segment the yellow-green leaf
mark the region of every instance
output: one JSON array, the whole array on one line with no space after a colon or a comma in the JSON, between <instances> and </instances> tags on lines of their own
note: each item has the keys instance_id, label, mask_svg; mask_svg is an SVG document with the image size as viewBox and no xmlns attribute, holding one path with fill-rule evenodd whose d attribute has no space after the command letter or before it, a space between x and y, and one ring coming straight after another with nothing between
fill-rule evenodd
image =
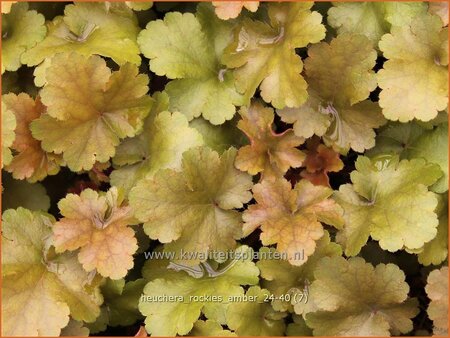
<instances>
[{"instance_id":1,"label":"yellow-green leaf","mask_svg":"<svg viewBox=\"0 0 450 338\"><path fill-rule=\"evenodd\" d=\"M226 251L232 249L236 246L236 240L242 237L242 224L241 213L234 209L240 208L251 199L250 189L252 185L251 176L234 168L236 150L231 148L220 156L215 152L205 147L198 147L187 151L183 155L181 172L171 169L160 170L153 178L140 181L130 192L129 199L137 218L144 223L144 228L149 237L166 244L165 250L176 254L175 260L191 265L206 260L208 251ZM181 251L193 253L195 257L185 258L181 257Z\"/></svg>"},{"instance_id":2,"label":"yellow-green leaf","mask_svg":"<svg viewBox=\"0 0 450 338\"><path fill-rule=\"evenodd\" d=\"M377 86L376 77L373 69L377 54L366 37L360 35L342 34L328 43L324 42L311 46L308 50L309 57L305 60L306 76L309 86L309 96L306 103L297 108L286 108L277 111L283 121L294 124L294 131L297 136L308 138L314 135L322 136L325 144L331 146L341 153L346 153L351 148L359 153L375 145L375 133L373 129L383 125L385 121L377 104L367 99L369 95Z\"/></svg>"},{"instance_id":3,"label":"yellow-green leaf","mask_svg":"<svg viewBox=\"0 0 450 338\"><path fill-rule=\"evenodd\" d=\"M310 296L318 307L315 311L306 315L306 324L313 329L314 335L320 336L324 335L335 336L382 336L397 335L411 331L413 327L411 319L418 313L417 300L408 298L409 287L405 280L405 274L394 264L380 264L375 267L358 257L347 260L341 257L329 257L322 259L315 271L315 280L311 286Z\"/></svg>"},{"instance_id":4,"label":"yellow-green leaf","mask_svg":"<svg viewBox=\"0 0 450 338\"><path fill-rule=\"evenodd\" d=\"M317 12L311 12L312 2L298 2L290 3L268 4L268 22L257 21L247 18L243 19L242 23L236 28L234 40L227 48L222 61L230 68L234 68L237 90L244 93L247 103L254 94L259 86L262 98L267 102L272 104L275 108L296 107L304 103L307 98L307 84L301 74L303 67L302 59L295 53L295 48L302 48L311 43L317 43L325 37L325 28L322 24L322 16Z\"/></svg>"},{"instance_id":5,"label":"yellow-green leaf","mask_svg":"<svg viewBox=\"0 0 450 338\"><path fill-rule=\"evenodd\" d=\"M384 116L390 120L405 122L415 119L423 121L428 121L436 117L438 112L446 109L448 101L448 28L442 28L442 23L439 17L427 13L416 17L411 24L392 28L391 33L383 36L379 44L380 49L387 60L378 74L378 83L381 90L379 97L379 104L382 108Z\"/></svg>"},{"instance_id":6,"label":"yellow-green leaf","mask_svg":"<svg viewBox=\"0 0 450 338\"><path fill-rule=\"evenodd\" d=\"M54 220L52 216L39 212L33 212L19 207L17 210L10 209L3 213L2 236L2 332L3 336L58 336L63 328L69 323L69 315L79 321L94 321L100 312L99 305L102 301L99 289L77 261L73 254L67 254L56 256L52 254L51 241L51 227Z\"/></svg>"}]
</instances>

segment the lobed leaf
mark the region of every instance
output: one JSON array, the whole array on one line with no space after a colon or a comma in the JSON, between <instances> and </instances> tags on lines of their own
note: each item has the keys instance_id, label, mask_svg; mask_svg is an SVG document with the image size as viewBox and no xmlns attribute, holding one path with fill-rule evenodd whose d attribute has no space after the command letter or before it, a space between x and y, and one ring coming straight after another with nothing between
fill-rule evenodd
<instances>
[{"instance_id":1,"label":"lobed leaf","mask_svg":"<svg viewBox=\"0 0 450 338\"><path fill-rule=\"evenodd\" d=\"M283 320L287 313L278 312L274 311L270 304L265 301L270 295L268 290L262 289L258 286L251 286L246 293L246 297L251 297L252 301L231 303L228 307L227 312L227 325L232 329L240 336L281 336L285 329L285 324Z\"/></svg>"},{"instance_id":2,"label":"lobed leaf","mask_svg":"<svg viewBox=\"0 0 450 338\"><path fill-rule=\"evenodd\" d=\"M218 17L223 20L233 19L239 16L239 15L244 7L251 12L256 12L259 6L259 1L213 1L212 4L215 8L215 12Z\"/></svg>"},{"instance_id":3,"label":"lobed leaf","mask_svg":"<svg viewBox=\"0 0 450 338\"><path fill-rule=\"evenodd\" d=\"M49 153L42 149L41 142L33 138L30 126L32 122L38 119L45 113L46 109L39 99L34 100L28 95L24 93L17 95L11 93L2 96L2 101L5 105L5 109L13 112L17 125L15 129L15 140L11 147L16 153L12 160L5 169L12 174L15 179L26 179L30 182L42 181L48 175L54 175L59 172L62 161L61 157L52 153Z\"/></svg>"},{"instance_id":4,"label":"lobed leaf","mask_svg":"<svg viewBox=\"0 0 450 338\"><path fill-rule=\"evenodd\" d=\"M316 250L316 242L325 235L321 221L339 228L343 223L341 207L329 198L332 194L332 190L326 187L316 186L306 180L299 181L293 189L288 181L283 178L278 178L273 180L264 180L253 187L254 197L257 203L249 206L243 215L244 225L244 235L247 236L260 226L262 231L260 238L263 245L277 244L277 250L285 255L290 264L298 266L306 263L309 258Z\"/></svg>"},{"instance_id":5,"label":"lobed leaf","mask_svg":"<svg viewBox=\"0 0 450 338\"><path fill-rule=\"evenodd\" d=\"M332 7L328 10L328 21L329 25L337 30L338 34L349 33L366 35L372 43L374 47L377 47L378 42L385 33L389 33L393 27L408 25L416 16L425 13L427 8L426 3L420 2L406 2L395 1L391 2L334 2Z\"/></svg>"},{"instance_id":6,"label":"lobed leaf","mask_svg":"<svg viewBox=\"0 0 450 338\"><path fill-rule=\"evenodd\" d=\"M84 269L89 272L95 270L103 276L113 279L119 279L125 276L128 270L133 267L133 255L137 249L137 242L133 229L127 226L134 223L130 207L122 203L123 198L114 186L106 193L100 195L96 192L90 189L83 190L80 195L69 194L57 204L63 218L56 222L53 228L55 246L56 252L73 251L79 249L78 258Z\"/></svg>"},{"instance_id":7,"label":"lobed leaf","mask_svg":"<svg viewBox=\"0 0 450 338\"><path fill-rule=\"evenodd\" d=\"M145 95L148 90L148 76L139 73L136 65L126 64L117 71L111 73L104 60L98 56L87 57L77 54L66 54L62 53L52 58L51 65L47 70L47 84L41 91L42 102L47 108L47 113L31 123L32 136L41 141L44 150L58 154L63 154L63 158L72 171L88 170L92 168L95 162L107 162L115 153L115 147L119 144L121 139L134 136L142 130L143 121L150 110L152 103L152 99Z\"/></svg>"},{"instance_id":8,"label":"lobed leaf","mask_svg":"<svg viewBox=\"0 0 450 338\"><path fill-rule=\"evenodd\" d=\"M264 247L260 249L260 258L257 263L262 279L261 285L268 290L274 295L275 299L271 301L272 307L277 311L295 311L296 313L301 314L306 311L315 300L309 298L305 301L307 297L309 283L314 280L314 271L321 258L325 257L342 256L342 250L338 244L331 242L329 233L325 229L324 235L317 243L316 249L313 255L309 257L307 262L300 266L291 265L288 261L284 260L269 259L268 253L274 254L275 248L268 248ZM291 301L284 299L279 298L287 294L291 295ZM300 294L303 295L300 302Z\"/></svg>"},{"instance_id":9,"label":"lobed leaf","mask_svg":"<svg viewBox=\"0 0 450 338\"><path fill-rule=\"evenodd\" d=\"M320 143L319 139L316 136L307 141L306 158L304 162L305 169L301 171L300 175L315 185L321 185L330 187L329 178L327 174L329 172L337 172L343 169L344 165L340 158L338 153Z\"/></svg>"},{"instance_id":10,"label":"lobed leaf","mask_svg":"<svg viewBox=\"0 0 450 338\"><path fill-rule=\"evenodd\" d=\"M53 255L51 248L51 227L54 220L52 216L41 212L32 212L23 208L6 210L3 214L2 261L2 294L3 298L2 309L2 334L6 336L57 336L69 322L69 315L73 318L80 321L94 321L100 312L99 306L102 301L99 289L77 261L73 254Z\"/></svg>"},{"instance_id":11,"label":"lobed leaf","mask_svg":"<svg viewBox=\"0 0 450 338\"><path fill-rule=\"evenodd\" d=\"M45 19L43 15L38 13L34 10L28 10L29 6L27 2L17 2L8 4L2 4L2 10L5 5L9 8L9 12L6 7L4 12L2 11L2 66L1 71L2 75L6 71L17 71L24 62L21 58L25 52L34 46L45 38L47 31L45 24Z\"/></svg>"},{"instance_id":12,"label":"lobed leaf","mask_svg":"<svg viewBox=\"0 0 450 338\"><path fill-rule=\"evenodd\" d=\"M314 335L331 335L368 336L372 335L383 336L396 335L400 333L408 333L413 327L411 319L418 313L417 307L418 303L416 299L408 297L409 286L405 281L405 274L394 264L380 264L375 267L358 257L347 260L342 257L329 257L322 259L315 271L315 280L311 286L311 297L317 306L316 310L306 315L306 324L313 329Z\"/></svg>"},{"instance_id":13,"label":"lobed leaf","mask_svg":"<svg viewBox=\"0 0 450 338\"><path fill-rule=\"evenodd\" d=\"M221 65L220 60L224 49L231 37L231 33L234 23L222 21L216 17L211 7L204 4L199 4L196 15L189 13L182 14L178 12L167 13L164 20L150 21L145 29L139 34L138 41L142 52L150 61L150 69L159 76L165 75L172 80L165 89L170 98L169 109L173 111L180 111L190 120L201 115L213 124L218 125L232 118L235 113L235 106L243 105L242 96L235 90L233 74L229 72Z\"/></svg>"},{"instance_id":14,"label":"lobed leaf","mask_svg":"<svg viewBox=\"0 0 450 338\"><path fill-rule=\"evenodd\" d=\"M305 154L296 148L304 142L303 138L295 136L293 130L289 129L281 133L276 133L273 129L273 124L274 116L273 109L263 106L261 102L255 100L249 108L242 107L240 113L242 118L238 123L237 127L246 134L252 144L240 148L237 155L235 164L236 168L247 172L252 175L262 172L262 177L267 178L279 177L285 174L288 169L292 167L296 168L301 166L305 158Z\"/></svg>"},{"instance_id":15,"label":"lobed leaf","mask_svg":"<svg viewBox=\"0 0 450 338\"><path fill-rule=\"evenodd\" d=\"M236 27L233 41L228 45L223 56L223 61L228 68L233 68L236 81L236 86L239 91L244 94L246 102L250 100L259 86L262 98L276 108L295 107L304 103L307 99L306 82L302 76L303 63L301 59L295 52L295 48L303 48L309 44L318 42L325 37L325 27L321 24L322 18L319 12L311 12L312 2L301 2L297 3L268 4L268 22L258 21L246 18Z\"/></svg>"},{"instance_id":16,"label":"lobed leaf","mask_svg":"<svg viewBox=\"0 0 450 338\"><path fill-rule=\"evenodd\" d=\"M367 99L371 91L375 89L377 84L375 74L372 69L375 65L376 53L367 38L361 35L342 34L328 43L324 42L311 46L308 50L309 57L305 60L306 76L309 86L308 90L309 96L306 103L297 108L286 108L277 111L283 121L294 124L294 131L297 136L308 138L314 135L322 136L325 144L344 154L351 148L359 153L374 146L375 129L386 123L377 104Z\"/></svg>"},{"instance_id":17,"label":"lobed leaf","mask_svg":"<svg viewBox=\"0 0 450 338\"><path fill-rule=\"evenodd\" d=\"M242 222L240 212L232 209L240 208L251 199L250 189L252 185L250 176L235 169L234 165L236 150L231 148L220 156L215 152L205 147L198 147L187 151L183 155L181 172L171 169L161 170L151 179L145 179L139 182L136 187L131 190L129 198L136 217L143 223L145 231L151 239L156 239L165 244L165 251L176 253L176 260L192 266L207 259L205 257L209 251L226 251L236 246L236 240L242 237ZM188 259L180 257L181 251L194 253L195 257Z\"/></svg>"},{"instance_id":18,"label":"lobed leaf","mask_svg":"<svg viewBox=\"0 0 450 338\"><path fill-rule=\"evenodd\" d=\"M146 316L146 328L149 333L159 336L173 336L177 334L182 335L189 333L202 312L207 318L224 324L226 309L229 301L229 297L242 296L244 291L241 285L252 285L257 284L259 271L251 260L251 249L243 246L236 250L236 254L241 253L242 257L225 266L224 271L215 276L204 275L198 278L194 277L183 271L175 272L161 265L159 276L155 276L144 288L144 296L141 300L139 306L140 311ZM146 301L145 296L154 297L161 295L183 297L183 301ZM217 297L216 301L209 301L199 297ZM150 270L153 265L147 265Z\"/></svg>"},{"instance_id":19,"label":"lobed leaf","mask_svg":"<svg viewBox=\"0 0 450 338\"><path fill-rule=\"evenodd\" d=\"M15 131L17 123L15 116L13 111L9 110L2 98L2 119L1 123L2 129L1 141L2 145L2 159L1 157L2 165L2 169L6 165L10 164L13 158L12 153L10 149L15 139Z\"/></svg>"},{"instance_id":20,"label":"lobed leaf","mask_svg":"<svg viewBox=\"0 0 450 338\"><path fill-rule=\"evenodd\" d=\"M433 321L434 328L433 331L434 335L443 336L447 335L448 331L448 268L447 266L434 270L428 275L427 284L425 289L427 294L431 301L427 310L429 318Z\"/></svg>"},{"instance_id":21,"label":"lobed leaf","mask_svg":"<svg viewBox=\"0 0 450 338\"><path fill-rule=\"evenodd\" d=\"M378 241L382 249L394 252L403 248L411 250L418 249L435 237L437 232L438 220L435 210L438 202L435 194L429 191L428 187L435 183L443 174L437 165L427 163L422 159L404 160L400 161L394 156L385 156L371 160L366 157L359 157L356 162L356 170L351 173L351 178L353 185L348 184L342 185L335 195L336 201L343 207L345 223L343 228L338 234L337 240L344 246L346 256L353 256L358 254L367 241L369 236Z\"/></svg>"},{"instance_id":22,"label":"lobed leaf","mask_svg":"<svg viewBox=\"0 0 450 338\"><path fill-rule=\"evenodd\" d=\"M381 90L379 97L379 104L383 110L383 114L387 119L395 121L406 122L416 119L423 121L428 121L436 117L438 112L447 109L448 93L448 28L442 28L442 23L439 17L427 13L416 17L409 25L392 28L391 34L384 35L379 43L380 49L387 60L377 75L378 83Z\"/></svg>"},{"instance_id":23,"label":"lobed leaf","mask_svg":"<svg viewBox=\"0 0 450 338\"><path fill-rule=\"evenodd\" d=\"M57 16L47 24L48 33L45 39L22 55L21 61L28 66L35 66L41 64L46 58L51 58L59 53L75 53L88 57L95 54L111 58L119 65L123 65L128 62L137 65L141 64L141 59L139 55L139 48L136 41L139 30L136 18L131 10L124 11L100 2L96 3L76 2L65 7L64 16Z\"/></svg>"}]
</instances>

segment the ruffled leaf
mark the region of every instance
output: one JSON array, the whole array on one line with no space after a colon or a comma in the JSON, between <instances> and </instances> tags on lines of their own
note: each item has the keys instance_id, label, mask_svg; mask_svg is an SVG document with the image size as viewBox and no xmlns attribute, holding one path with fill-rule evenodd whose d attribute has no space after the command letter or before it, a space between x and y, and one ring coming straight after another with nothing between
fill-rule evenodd
<instances>
[{"instance_id":1,"label":"ruffled leaf","mask_svg":"<svg viewBox=\"0 0 450 338\"><path fill-rule=\"evenodd\" d=\"M215 12L218 17L223 20L233 19L239 16L243 8L245 8L252 12L256 12L259 6L259 1L217 1L211 3L215 8Z\"/></svg>"},{"instance_id":2,"label":"ruffled leaf","mask_svg":"<svg viewBox=\"0 0 450 338\"><path fill-rule=\"evenodd\" d=\"M305 61L306 75L309 86L309 97L305 104L297 108L288 108L277 111L283 121L294 124L294 131L297 136L308 138L314 135L322 136L325 144L344 154L351 148L356 151L361 152L374 146L375 133L373 129L382 125L385 121L377 104L367 99L369 95L377 86L375 74L372 69L374 67L377 54L366 37L359 35L342 34L328 43L324 42L311 46L308 50L309 58Z\"/></svg>"},{"instance_id":3,"label":"ruffled leaf","mask_svg":"<svg viewBox=\"0 0 450 338\"><path fill-rule=\"evenodd\" d=\"M432 271L429 275L427 280L427 284L425 289L428 296L431 300L427 310L428 316L433 322L434 327L433 332L436 336L448 336L448 267L442 267L441 269Z\"/></svg>"},{"instance_id":4,"label":"ruffled leaf","mask_svg":"<svg viewBox=\"0 0 450 338\"><path fill-rule=\"evenodd\" d=\"M234 41L227 47L223 59L228 68L235 68L236 85L238 90L245 95L248 103L259 86L262 98L276 108L295 107L304 103L307 98L307 84L301 74L303 67L302 59L295 53L295 48L303 48L309 44L318 42L325 37L325 27L321 24L322 16L317 12L311 12L312 2L269 4L268 9L269 22L258 21L247 18L235 29Z\"/></svg>"},{"instance_id":5,"label":"ruffled leaf","mask_svg":"<svg viewBox=\"0 0 450 338\"><path fill-rule=\"evenodd\" d=\"M182 154L189 149L203 144L202 137L198 131L190 127L186 117L182 114L177 112L171 113L167 110L167 96L163 94L158 94L154 96L156 102L144 124L143 132L136 137L124 140L118 147L112 162L119 167L111 173L111 183L116 186L123 188L128 193L136 184L140 180L144 178L150 178L160 169L181 169L181 164Z\"/></svg>"},{"instance_id":6,"label":"ruffled leaf","mask_svg":"<svg viewBox=\"0 0 450 338\"><path fill-rule=\"evenodd\" d=\"M393 26L401 26L409 24L415 16L425 13L427 7L426 3L420 2L407 2L393 1L391 2L334 2L332 7L328 12L328 21L329 25L337 30L338 34L348 33L365 35L372 43L374 47L377 47L379 41L384 34L389 32Z\"/></svg>"},{"instance_id":7,"label":"ruffled leaf","mask_svg":"<svg viewBox=\"0 0 450 338\"><path fill-rule=\"evenodd\" d=\"M2 14L2 74L6 71L16 71L24 61L20 59L24 52L34 46L45 38L47 31L45 24L45 17L33 10L28 10L28 3L24 2L18 2L13 4L9 3L10 9L6 14ZM2 11L5 5L2 3Z\"/></svg>"},{"instance_id":8,"label":"ruffled leaf","mask_svg":"<svg viewBox=\"0 0 450 338\"><path fill-rule=\"evenodd\" d=\"M60 165L62 161L61 156L46 152L42 149L41 142L33 138L30 128L31 123L40 117L46 110L39 98L35 100L28 95L24 93L18 95L12 94L2 95L2 101L5 105L6 109L14 113L17 124L15 131L15 140L12 147L16 154L11 162L6 168L7 171L12 173L13 177L17 179L26 179L30 182L34 182L42 180L48 175L54 175L58 173L60 169Z\"/></svg>"},{"instance_id":9,"label":"ruffled leaf","mask_svg":"<svg viewBox=\"0 0 450 338\"><path fill-rule=\"evenodd\" d=\"M167 14L164 19L149 22L146 28L139 35L138 41L142 52L150 61L150 69L159 76L165 75L172 80L165 89L170 98L169 110L174 111L180 111L190 120L201 115L213 124L217 125L231 119L234 115L236 110L235 106L243 105L242 96L235 90L233 74L227 71L220 61L224 48L231 38L231 33L234 23L222 21L216 17L211 7L200 3L196 14L172 12Z\"/></svg>"},{"instance_id":10,"label":"ruffled leaf","mask_svg":"<svg viewBox=\"0 0 450 338\"><path fill-rule=\"evenodd\" d=\"M244 222L244 235L248 235L260 226L262 231L260 238L263 245L277 244L277 250L285 255L289 263L298 266L303 265L316 250L316 242L325 234L321 222L339 227L343 225L342 210L333 200L328 198L332 195L332 190L326 187L314 186L308 180L300 180L292 190L290 183L283 178L279 178L272 180L264 180L253 188L254 197L257 203L248 207L243 216Z\"/></svg>"},{"instance_id":11,"label":"ruffled leaf","mask_svg":"<svg viewBox=\"0 0 450 338\"><path fill-rule=\"evenodd\" d=\"M51 66L47 70L47 84L41 91L42 102L47 106L47 113L31 123L32 136L41 141L44 150L62 154L65 161L72 171L88 170L92 168L95 162L107 162L115 153L115 148L123 138L134 136L142 130L143 120L151 109L152 99L145 95L148 90L148 76L139 73L136 65L126 64L117 71L111 72L103 59L98 56L85 57L78 54L66 54L62 53L52 58Z\"/></svg>"},{"instance_id":12,"label":"ruffled leaf","mask_svg":"<svg viewBox=\"0 0 450 338\"><path fill-rule=\"evenodd\" d=\"M301 266L292 266L287 260L270 259L269 253L275 258L275 248L260 248L260 259L257 263L257 267L260 269L262 281L261 285L270 291L275 298L271 301L272 307L277 311L295 310L296 313L302 314L307 306L315 301L308 296L308 289L309 285L314 279L314 271L319 260L324 257L338 256L342 255L342 250L339 245L330 241L329 233L326 230L323 237L317 242L317 246L313 255L309 257L307 262ZM289 299L283 296L290 295Z\"/></svg>"},{"instance_id":13,"label":"ruffled leaf","mask_svg":"<svg viewBox=\"0 0 450 338\"><path fill-rule=\"evenodd\" d=\"M257 286L252 286L247 291L245 296L252 300L231 303L228 307L227 312L227 325L232 329L240 336L280 336L284 333L285 325L283 318L288 314L274 311L274 310L266 300L270 297L270 292Z\"/></svg>"},{"instance_id":14,"label":"ruffled leaf","mask_svg":"<svg viewBox=\"0 0 450 338\"><path fill-rule=\"evenodd\" d=\"M65 7L64 16L58 16L48 23L48 33L45 39L22 55L22 62L29 66L35 66L59 53L68 52L76 52L81 55L88 56L96 54L111 58L118 64L122 65L128 62L138 65L142 62L139 53L139 48L136 41L139 30L136 17L129 8L128 11L120 10L114 7L109 7L104 3L98 3L76 2Z\"/></svg>"},{"instance_id":15,"label":"ruffled leaf","mask_svg":"<svg viewBox=\"0 0 450 338\"><path fill-rule=\"evenodd\" d=\"M51 216L40 212L33 212L19 207L17 210L7 210L3 215L2 233L2 273L3 277L2 290L2 335L7 336L58 336L63 328L69 323L69 315L77 321L94 321L100 312L99 305L102 301L99 289L77 261L75 256L71 254L55 256L50 247L51 226L54 220Z\"/></svg>"},{"instance_id":16,"label":"ruffled leaf","mask_svg":"<svg viewBox=\"0 0 450 338\"><path fill-rule=\"evenodd\" d=\"M246 134L249 139L251 144L243 147L239 149L236 159L235 166L242 171L247 171L250 175L255 175L261 172L264 178L270 178L283 176L290 167L296 168L301 166L305 156L303 152L296 148L304 142L304 139L296 136L291 128L281 133L276 133L273 129L273 124L274 116L273 109L263 106L261 102L256 101L248 108L242 107L240 113L242 118L238 123L237 127Z\"/></svg>"},{"instance_id":17,"label":"ruffled leaf","mask_svg":"<svg viewBox=\"0 0 450 338\"><path fill-rule=\"evenodd\" d=\"M252 285L257 284L259 271L251 260L252 252L250 248L242 246L235 251L236 255L241 254L240 258L225 264L223 268L216 271L214 275L206 274L204 268L199 270L202 274L196 278L183 271L176 272L165 267L158 267L160 272L145 287L139 306L140 311L147 317L145 322L147 331L156 336L173 336L177 334L182 335L189 333L202 312L209 319L225 324L225 315L227 307L230 302L229 297L244 296L244 290L240 285ZM173 301L156 298L163 296L182 297ZM152 264L147 264L146 269L152 269ZM211 297L216 297L215 301L211 301ZM158 260L152 262L159 264Z\"/></svg>"},{"instance_id":18,"label":"ruffled leaf","mask_svg":"<svg viewBox=\"0 0 450 338\"><path fill-rule=\"evenodd\" d=\"M374 268L370 263L366 263L362 258L351 258L347 260L341 257L323 258L315 272L315 279L310 288L310 296L318 307L315 311L306 315L306 324L313 329L314 335L347 336L382 336L397 335L411 331L413 327L411 319L418 313L417 300L408 298L409 287L405 280L405 275L395 264L379 264Z\"/></svg>"},{"instance_id":19,"label":"ruffled leaf","mask_svg":"<svg viewBox=\"0 0 450 338\"><path fill-rule=\"evenodd\" d=\"M308 140L307 143L306 158L304 162L305 169L300 173L301 177L305 178L315 185L321 185L330 187L328 172L337 172L343 169L344 164L340 159L338 153L320 143L318 138L315 137Z\"/></svg>"},{"instance_id":20,"label":"ruffled leaf","mask_svg":"<svg viewBox=\"0 0 450 338\"><path fill-rule=\"evenodd\" d=\"M377 75L379 86L382 90L379 96L379 104L382 108L384 116L390 120L405 122L415 119L423 121L428 121L436 117L438 112L446 109L448 101L448 28L442 28L442 23L439 17L428 14L424 14L415 18L411 24L392 28L391 34L384 35L379 44L380 49L387 60Z\"/></svg>"},{"instance_id":21,"label":"ruffled leaf","mask_svg":"<svg viewBox=\"0 0 450 338\"><path fill-rule=\"evenodd\" d=\"M2 104L1 102L2 108L1 110L2 114L2 119L1 123L2 131L1 139L2 147L2 169L6 165L10 164L13 158L12 153L10 149L15 139L15 131L17 123L13 110L9 110L2 97Z\"/></svg>"},{"instance_id":22,"label":"ruffled leaf","mask_svg":"<svg viewBox=\"0 0 450 338\"><path fill-rule=\"evenodd\" d=\"M84 269L89 272L95 269L103 276L118 279L124 277L133 266L133 255L137 249L137 242L133 229L127 226L134 223L130 207L123 204L123 197L119 195L117 188L113 187L105 194L100 194L90 189L83 190L80 195L69 194L63 199L59 201L58 206L63 217L53 227L55 246L56 252L73 251L79 249L78 258Z\"/></svg>"},{"instance_id":23,"label":"ruffled leaf","mask_svg":"<svg viewBox=\"0 0 450 338\"><path fill-rule=\"evenodd\" d=\"M427 163L422 159L404 160L399 162L398 157L386 156L371 160L366 157L359 157L356 162L356 170L351 173L351 179L354 185L346 184L341 186L335 197L338 203L343 207L345 223L343 230L339 232L337 239L344 246L346 255L351 256L358 254L367 241L369 236L378 241L382 249L393 252L405 248L411 250L418 249L435 237L437 232L438 218L435 212L438 201L434 193L429 191L428 187L435 183L443 174L437 165Z\"/></svg>"},{"instance_id":24,"label":"ruffled leaf","mask_svg":"<svg viewBox=\"0 0 450 338\"><path fill-rule=\"evenodd\" d=\"M252 187L251 176L234 168L236 150L231 148L220 156L215 152L205 147L198 147L187 151L183 154L182 167L181 171L169 169L159 171L152 179L145 179L139 182L136 187L131 190L129 198L137 218L144 223L145 232L153 239L158 239L161 243L166 243L165 250L176 254L175 260L191 265L206 260L208 251L226 251L232 249L236 246L236 240L242 237L242 224L241 213L233 209L240 208L251 199L251 194L248 190ZM181 257L181 251L193 253L195 256L188 258Z\"/></svg>"}]
</instances>

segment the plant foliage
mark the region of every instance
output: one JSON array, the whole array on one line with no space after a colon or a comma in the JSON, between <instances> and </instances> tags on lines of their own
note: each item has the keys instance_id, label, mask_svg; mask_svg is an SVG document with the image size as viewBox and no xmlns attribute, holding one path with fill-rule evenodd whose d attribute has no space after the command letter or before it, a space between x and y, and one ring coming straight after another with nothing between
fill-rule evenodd
<instances>
[{"instance_id":1,"label":"plant foliage","mask_svg":"<svg viewBox=\"0 0 450 338\"><path fill-rule=\"evenodd\" d=\"M2 1L2 37L1 164L2 179L2 336L286 336L349 336L448 335L448 2L261 2L257 1L173 2L42 2Z\"/></svg>"}]
</instances>

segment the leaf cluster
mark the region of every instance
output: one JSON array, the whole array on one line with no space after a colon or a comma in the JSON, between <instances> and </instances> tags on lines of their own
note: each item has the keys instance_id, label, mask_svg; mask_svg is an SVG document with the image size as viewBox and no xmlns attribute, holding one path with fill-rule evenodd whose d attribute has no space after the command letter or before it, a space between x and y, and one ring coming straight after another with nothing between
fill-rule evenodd
<instances>
[{"instance_id":1,"label":"leaf cluster","mask_svg":"<svg viewBox=\"0 0 450 338\"><path fill-rule=\"evenodd\" d=\"M201 3L121 2L2 2L2 82L1 123L2 161L2 336L116 335L157 336L352 336L447 335L448 289L448 4L435 2L270 2L246 1Z\"/></svg>"}]
</instances>

